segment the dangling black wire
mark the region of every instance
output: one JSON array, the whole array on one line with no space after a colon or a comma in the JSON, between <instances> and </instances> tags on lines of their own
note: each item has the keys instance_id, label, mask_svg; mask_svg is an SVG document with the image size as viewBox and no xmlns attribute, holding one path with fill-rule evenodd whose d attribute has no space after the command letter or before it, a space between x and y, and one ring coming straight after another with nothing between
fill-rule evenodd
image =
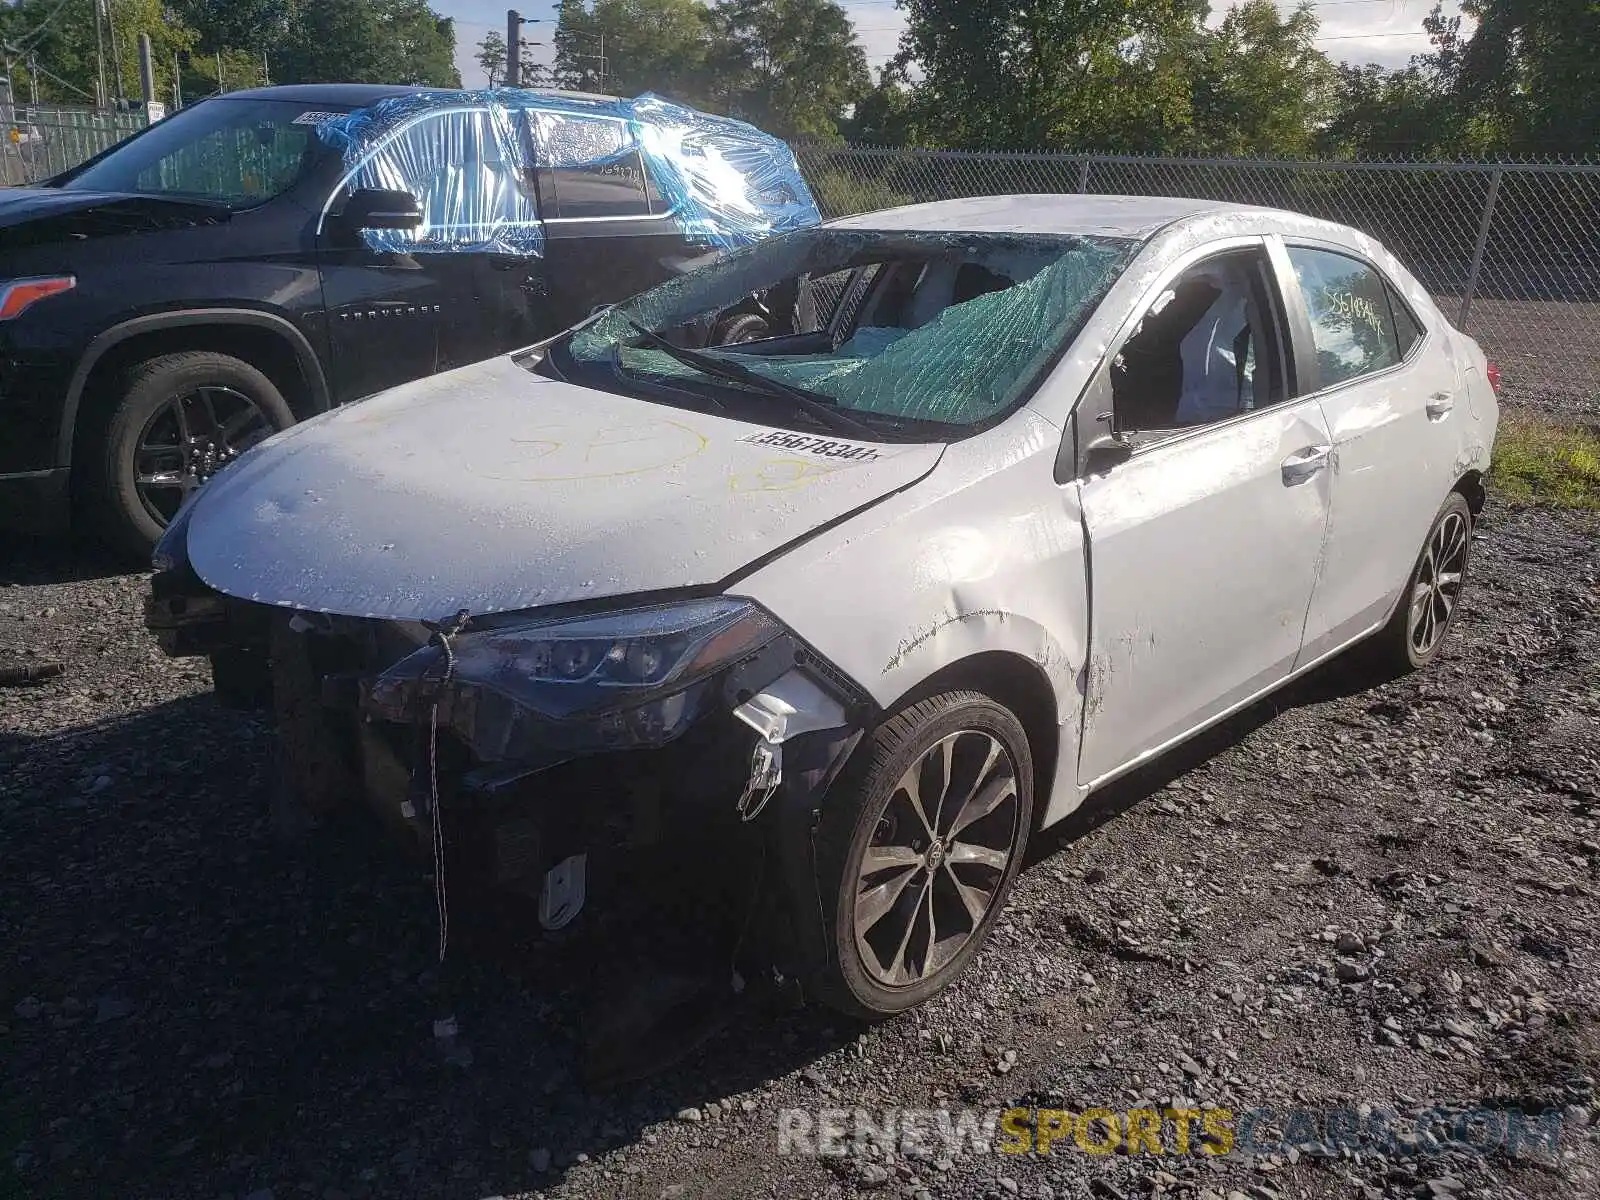
<instances>
[{"instance_id":1,"label":"dangling black wire","mask_svg":"<svg viewBox=\"0 0 1600 1200\"><path fill-rule=\"evenodd\" d=\"M444 669L440 676L429 684L424 693L431 698L428 734L428 763L432 850L434 859L436 903L438 915L438 962L444 964L448 943L449 921L445 871L445 846L437 772L437 740L439 699L453 677L456 663L451 640L464 628L470 617L469 611L463 608L445 622L422 622L430 632L430 643L440 650L444 663Z\"/></svg>"}]
</instances>

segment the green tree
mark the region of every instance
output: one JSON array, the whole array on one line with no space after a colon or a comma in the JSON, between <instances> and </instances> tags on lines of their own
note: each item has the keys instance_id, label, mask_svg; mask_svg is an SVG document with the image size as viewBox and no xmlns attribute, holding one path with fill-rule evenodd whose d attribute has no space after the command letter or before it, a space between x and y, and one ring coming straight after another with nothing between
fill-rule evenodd
<instances>
[{"instance_id":1,"label":"green tree","mask_svg":"<svg viewBox=\"0 0 1600 1200\"><path fill-rule=\"evenodd\" d=\"M869 93L870 83L865 57L847 13L833 0L725 0L712 11L716 44L711 56L724 110L785 138L836 139L845 112Z\"/></svg>"},{"instance_id":2,"label":"green tree","mask_svg":"<svg viewBox=\"0 0 1600 1200\"><path fill-rule=\"evenodd\" d=\"M1188 129L1190 104L1183 72L1167 48L1199 28L1204 0L904 0L909 23L901 45L902 62L919 66L923 76L913 90L913 122L924 138L949 145L1004 149L1072 149L1115 145Z\"/></svg>"},{"instance_id":3,"label":"green tree","mask_svg":"<svg viewBox=\"0 0 1600 1200\"><path fill-rule=\"evenodd\" d=\"M294 0L172 0L171 6L174 13L198 34L198 50L208 54L234 49L270 53L281 48L287 40L293 23L295 7Z\"/></svg>"},{"instance_id":4,"label":"green tree","mask_svg":"<svg viewBox=\"0 0 1600 1200\"><path fill-rule=\"evenodd\" d=\"M649 91L689 105L709 105L716 90L712 61L726 62L715 55L715 27L710 10L698 0L594 0L591 6L569 0L559 6L559 19L554 37L555 57L554 74L561 87L630 96Z\"/></svg>"},{"instance_id":5,"label":"green tree","mask_svg":"<svg viewBox=\"0 0 1600 1200\"><path fill-rule=\"evenodd\" d=\"M98 97L103 63L106 100L119 95L136 101L141 96L138 35L147 33L152 40L157 98L170 101L174 58L195 46L196 32L174 16L159 0L120 0L112 7L115 51L107 37L102 60L92 0L69 0L59 8L55 0L22 0L4 13L0 32L17 63L12 84L18 96L30 96L35 88L42 100L66 103L92 103Z\"/></svg>"},{"instance_id":6,"label":"green tree","mask_svg":"<svg viewBox=\"0 0 1600 1200\"><path fill-rule=\"evenodd\" d=\"M508 47L504 36L496 30L490 30L478 45L475 56L476 60L488 77L488 86L492 88L499 86L504 79L507 61Z\"/></svg>"},{"instance_id":7,"label":"green tree","mask_svg":"<svg viewBox=\"0 0 1600 1200\"><path fill-rule=\"evenodd\" d=\"M288 42L281 54L273 55L274 75L282 82L354 82L412 84L449 88L461 86L454 60L454 23L432 11L424 0L296 0Z\"/></svg>"},{"instance_id":8,"label":"green tree","mask_svg":"<svg viewBox=\"0 0 1600 1200\"><path fill-rule=\"evenodd\" d=\"M913 122L913 94L902 70L893 62L882 69L878 80L857 103L841 131L847 140L859 145L894 147L912 144L916 138Z\"/></svg>"},{"instance_id":9,"label":"green tree","mask_svg":"<svg viewBox=\"0 0 1600 1200\"><path fill-rule=\"evenodd\" d=\"M1600 140L1600 5L1593 0L1463 0L1462 12L1478 21L1476 30L1460 51L1459 70L1453 79L1458 114L1491 114L1494 120L1471 131L1480 140L1493 142L1492 149L1541 154L1592 154Z\"/></svg>"},{"instance_id":10,"label":"green tree","mask_svg":"<svg viewBox=\"0 0 1600 1200\"><path fill-rule=\"evenodd\" d=\"M1331 61L1316 45L1319 24L1309 4L1302 4L1285 17L1271 0L1249 0L1231 10L1218 28L1198 42L1200 53L1193 79L1191 148L1208 154L1246 156L1296 156L1310 153L1317 130L1332 116L1340 76Z\"/></svg>"},{"instance_id":11,"label":"green tree","mask_svg":"<svg viewBox=\"0 0 1600 1200\"><path fill-rule=\"evenodd\" d=\"M1446 17L1437 5L1423 22L1433 47L1397 71L1372 66L1341 70L1334 116L1318 140L1330 152L1379 154L1405 152L1440 157L1504 155L1592 155L1600 135L1600 6L1592 0L1464 0L1461 11L1476 22L1476 29L1463 36L1461 17Z\"/></svg>"},{"instance_id":12,"label":"green tree","mask_svg":"<svg viewBox=\"0 0 1600 1200\"><path fill-rule=\"evenodd\" d=\"M1393 71L1374 64L1358 67L1346 64L1338 68L1333 91L1331 119L1315 133L1314 148L1319 155L1338 158L1363 157L1437 156L1444 141L1452 137L1456 122L1452 99L1423 68L1415 64Z\"/></svg>"}]
</instances>

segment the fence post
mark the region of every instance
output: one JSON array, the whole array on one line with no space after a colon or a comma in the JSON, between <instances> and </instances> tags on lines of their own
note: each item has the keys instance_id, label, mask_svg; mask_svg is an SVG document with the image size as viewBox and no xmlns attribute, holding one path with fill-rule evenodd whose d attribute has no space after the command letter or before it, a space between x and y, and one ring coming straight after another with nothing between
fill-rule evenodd
<instances>
[{"instance_id":1,"label":"fence post","mask_svg":"<svg viewBox=\"0 0 1600 1200\"><path fill-rule=\"evenodd\" d=\"M1478 231L1466 285L1458 314L1457 327L1464 332L1471 305L1479 278L1487 240L1493 221L1503 174L1502 168L1496 167L1491 176L1490 185Z\"/></svg>"},{"instance_id":2,"label":"fence post","mask_svg":"<svg viewBox=\"0 0 1600 1200\"><path fill-rule=\"evenodd\" d=\"M1081 164L1077 192L1081 194L1087 194L1089 178L1092 160L1091 156L1085 155Z\"/></svg>"}]
</instances>

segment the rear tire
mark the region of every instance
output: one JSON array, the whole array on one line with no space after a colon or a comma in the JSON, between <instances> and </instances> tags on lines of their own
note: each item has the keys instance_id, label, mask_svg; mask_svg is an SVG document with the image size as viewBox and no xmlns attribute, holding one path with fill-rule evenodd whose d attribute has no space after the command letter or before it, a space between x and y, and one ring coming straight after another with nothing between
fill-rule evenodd
<instances>
[{"instance_id":1,"label":"rear tire","mask_svg":"<svg viewBox=\"0 0 1600 1200\"><path fill-rule=\"evenodd\" d=\"M920 1004L952 983L976 955L1003 908L1020 867L1032 825L1033 767L1026 734L1014 714L980 693L953 690L914 704L882 723L862 746L825 807L817 837L817 882L829 945L828 965L812 969L812 985L822 1002L848 1015L863 1018L885 1017Z\"/></svg>"},{"instance_id":2,"label":"rear tire","mask_svg":"<svg viewBox=\"0 0 1600 1200\"><path fill-rule=\"evenodd\" d=\"M1381 678L1394 678L1423 668L1439 656L1458 615L1471 557L1473 517L1469 503L1460 493L1452 492L1433 521L1389 623L1371 639L1366 650L1373 669Z\"/></svg>"},{"instance_id":3,"label":"rear tire","mask_svg":"<svg viewBox=\"0 0 1600 1200\"><path fill-rule=\"evenodd\" d=\"M240 359L210 351L188 351L151 358L132 366L120 382L119 395L88 430L84 459L86 476L83 496L90 520L112 549L146 561L177 506L193 489L257 442L295 423L295 416L280 391L264 373ZM141 476L147 480L171 477L172 483L140 483Z\"/></svg>"}]
</instances>

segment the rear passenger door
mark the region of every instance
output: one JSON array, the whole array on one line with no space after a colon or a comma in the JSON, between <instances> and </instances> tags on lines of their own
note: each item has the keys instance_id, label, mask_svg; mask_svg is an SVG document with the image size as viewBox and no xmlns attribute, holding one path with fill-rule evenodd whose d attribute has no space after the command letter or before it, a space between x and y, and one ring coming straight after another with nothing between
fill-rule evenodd
<instances>
[{"instance_id":1,"label":"rear passenger door","mask_svg":"<svg viewBox=\"0 0 1600 1200\"><path fill-rule=\"evenodd\" d=\"M1436 511L1455 480L1447 476L1455 423L1470 415L1465 395L1457 398L1455 368L1379 268L1345 248L1312 241L1273 242L1273 251L1290 305L1299 312L1303 388L1320 403L1330 431L1332 515L1306 625L1300 665L1311 662L1383 621L1396 602Z\"/></svg>"},{"instance_id":2,"label":"rear passenger door","mask_svg":"<svg viewBox=\"0 0 1600 1200\"><path fill-rule=\"evenodd\" d=\"M533 163L539 206L544 219L545 253L537 282L526 285L524 308L525 320L539 328L530 341L574 324L601 304L620 302L680 272L708 253L704 247L693 247L682 235L669 203L647 169L628 120L594 114L547 113L534 110L517 114L528 157Z\"/></svg>"}]
</instances>

